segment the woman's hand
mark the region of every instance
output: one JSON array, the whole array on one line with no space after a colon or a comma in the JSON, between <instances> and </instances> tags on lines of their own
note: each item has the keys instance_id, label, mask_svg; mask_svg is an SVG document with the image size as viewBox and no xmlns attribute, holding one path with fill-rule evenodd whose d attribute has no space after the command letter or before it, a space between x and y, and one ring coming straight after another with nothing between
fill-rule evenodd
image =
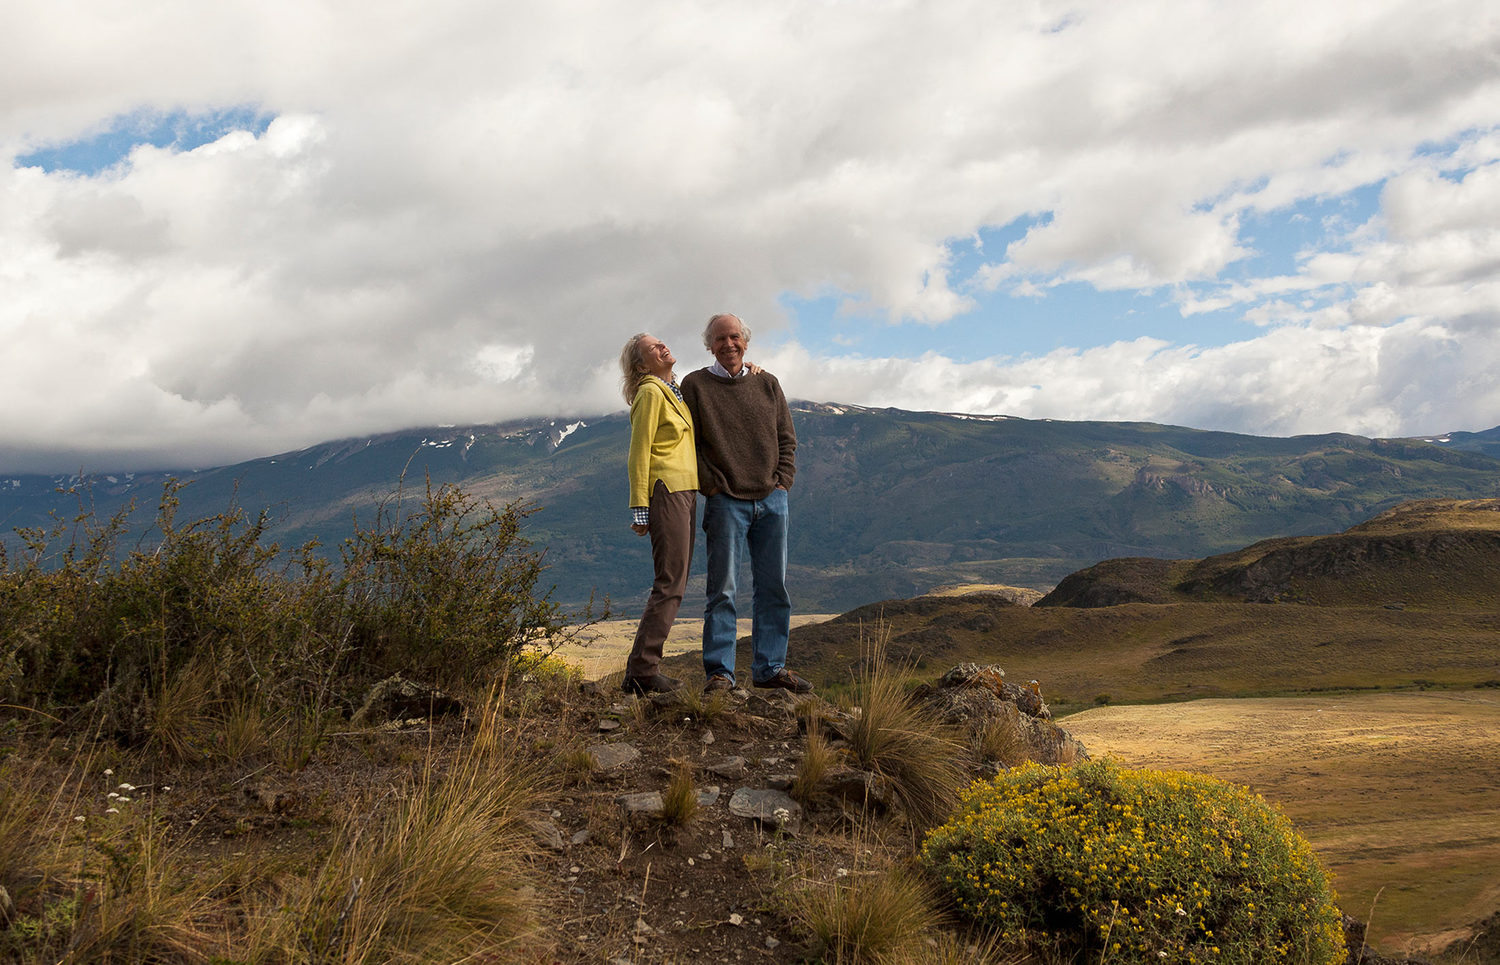
<instances>
[{"instance_id":1,"label":"woman's hand","mask_svg":"<svg viewBox=\"0 0 1500 965\"><path fill-rule=\"evenodd\" d=\"M649 529L648 525L632 524L631 529L638 535L645 535L648 533Z\"/></svg>"},{"instance_id":2,"label":"woman's hand","mask_svg":"<svg viewBox=\"0 0 1500 965\"><path fill-rule=\"evenodd\" d=\"M752 375L760 374L763 370L760 366L750 362L746 362L745 366L749 373Z\"/></svg>"}]
</instances>

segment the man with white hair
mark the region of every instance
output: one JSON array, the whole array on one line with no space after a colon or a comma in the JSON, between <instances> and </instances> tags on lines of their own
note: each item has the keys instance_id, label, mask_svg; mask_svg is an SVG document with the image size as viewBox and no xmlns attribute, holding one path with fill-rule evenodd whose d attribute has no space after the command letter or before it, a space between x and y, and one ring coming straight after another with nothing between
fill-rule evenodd
<instances>
[{"instance_id":1,"label":"man with white hair","mask_svg":"<svg viewBox=\"0 0 1500 965\"><path fill-rule=\"evenodd\" d=\"M700 490L706 498L703 520L707 552L707 600L703 632L703 654L706 694L735 688L737 574L748 550L753 587L751 680L756 687L810 693L812 684L785 667L791 609L786 583L788 520L788 495L795 473L796 439L787 402L776 377L743 362L751 331L733 313L712 316L704 333L704 345L715 357L714 365L687 374L680 387L695 424Z\"/></svg>"}]
</instances>

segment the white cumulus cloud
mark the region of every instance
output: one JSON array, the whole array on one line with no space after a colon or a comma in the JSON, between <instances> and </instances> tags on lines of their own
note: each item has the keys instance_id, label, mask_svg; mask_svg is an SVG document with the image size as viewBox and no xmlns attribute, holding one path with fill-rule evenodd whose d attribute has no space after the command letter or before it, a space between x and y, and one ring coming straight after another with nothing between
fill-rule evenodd
<instances>
[{"instance_id":1,"label":"white cumulus cloud","mask_svg":"<svg viewBox=\"0 0 1500 965\"><path fill-rule=\"evenodd\" d=\"M1191 3L774 0L757 5L688 0L415 3L379 0L353 7L277 0L116 4L93 0L21 0L6 10L0 38L0 416L0 460L15 470L205 465L398 426L600 411L619 406L610 366L625 336L645 328L674 342L684 369L698 361L697 334L709 313L734 309L755 324L759 348L795 397L1062 418L1143 418L1269 433L1340 429L1384 434L1492 425L1500 418L1485 370L1496 365L1500 203L1500 13L1484 0ZM785 299L834 297L867 326L965 326L988 297L1040 299L1066 281L1108 292L1156 292L1190 314L1230 310L1263 327L1247 342L1205 348L1140 338L1124 320L1108 338L1033 358L962 359L894 352L820 357L805 350ZM1259 245L1246 226L1256 216L1378 188L1378 213L1329 230L1287 270L1246 275ZM238 109L269 119L192 146L138 144L100 171L45 170L22 159L104 134ZM955 247L1007 224L1028 229L967 267Z\"/></svg>"}]
</instances>

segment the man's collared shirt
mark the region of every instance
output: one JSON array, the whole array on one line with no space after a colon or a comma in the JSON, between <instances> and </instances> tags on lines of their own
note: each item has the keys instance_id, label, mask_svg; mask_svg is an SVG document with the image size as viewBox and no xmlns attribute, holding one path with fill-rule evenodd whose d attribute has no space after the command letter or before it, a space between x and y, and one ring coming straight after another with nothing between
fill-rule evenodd
<instances>
[{"instance_id":1,"label":"man's collared shirt","mask_svg":"<svg viewBox=\"0 0 1500 965\"><path fill-rule=\"evenodd\" d=\"M749 367L743 363L738 374L731 375L717 360L707 368L710 373L721 377L730 378L742 378L749 374Z\"/></svg>"}]
</instances>

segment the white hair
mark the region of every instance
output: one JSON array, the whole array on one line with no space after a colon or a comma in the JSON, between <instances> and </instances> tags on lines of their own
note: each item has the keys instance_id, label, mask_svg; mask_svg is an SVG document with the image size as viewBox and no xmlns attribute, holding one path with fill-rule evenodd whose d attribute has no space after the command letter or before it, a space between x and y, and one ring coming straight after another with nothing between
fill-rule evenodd
<instances>
[{"instance_id":1,"label":"white hair","mask_svg":"<svg viewBox=\"0 0 1500 965\"><path fill-rule=\"evenodd\" d=\"M731 313L719 313L712 316L708 321L703 333L703 342L706 349L712 350L712 331L715 324L722 319L734 319L739 325L744 343L748 346L751 339L751 330L738 316Z\"/></svg>"}]
</instances>

